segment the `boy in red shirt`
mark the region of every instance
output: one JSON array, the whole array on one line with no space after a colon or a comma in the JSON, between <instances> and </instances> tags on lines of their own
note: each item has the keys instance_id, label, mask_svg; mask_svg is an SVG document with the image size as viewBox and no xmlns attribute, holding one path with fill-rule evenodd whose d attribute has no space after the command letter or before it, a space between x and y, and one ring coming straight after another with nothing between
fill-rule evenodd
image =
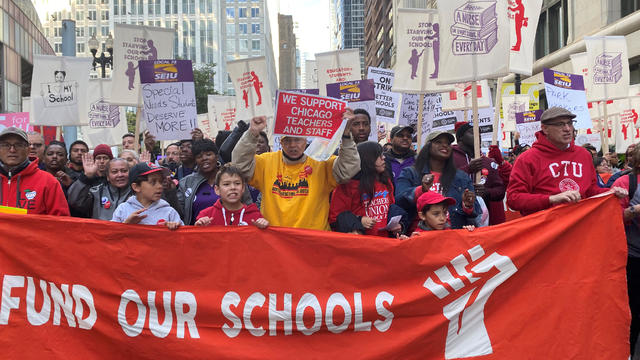
<instances>
[{"instance_id":1,"label":"boy in red shirt","mask_svg":"<svg viewBox=\"0 0 640 360\"><path fill-rule=\"evenodd\" d=\"M250 224L262 229L266 228L270 223L264 218L255 204L246 205L242 203L242 195L246 185L239 170L231 164L226 164L217 172L215 183L214 190L220 197L213 206L207 208L201 211L196 219L195 226L210 226L214 225L231 226L246 226Z\"/></svg>"},{"instance_id":2,"label":"boy in red shirt","mask_svg":"<svg viewBox=\"0 0 640 360\"><path fill-rule=\"evenodd\" d=\"M420 220L416 229L412 234L412 236L419 235L422 231L441 230L449 229L450 227L448 220L448 208L456 204L456 200L450 197L446 197L434 191L428 191L419 196L417 203L417 209ZM472 232L476 228L472 225L467 225L462 227Z\"/></svg>"}]
</instances>

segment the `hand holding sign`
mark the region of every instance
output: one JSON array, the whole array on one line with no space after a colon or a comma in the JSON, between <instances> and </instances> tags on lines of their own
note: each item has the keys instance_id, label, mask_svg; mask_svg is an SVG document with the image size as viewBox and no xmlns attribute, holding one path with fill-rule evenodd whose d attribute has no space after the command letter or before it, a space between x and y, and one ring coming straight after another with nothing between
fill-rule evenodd
<instances>
[{"instance_id":1,"label":"hand holding sign","mask_svg":"<svg viewBox=\"0 0 640 360\"><path fill-rule=\"evenodd\" d=\"M255 137L258 137L261 131L265 129L267 124L267 120L265 116L258 116L251 119L251 123L249 129L250 134Z\"/></svg>"}]
</instances>

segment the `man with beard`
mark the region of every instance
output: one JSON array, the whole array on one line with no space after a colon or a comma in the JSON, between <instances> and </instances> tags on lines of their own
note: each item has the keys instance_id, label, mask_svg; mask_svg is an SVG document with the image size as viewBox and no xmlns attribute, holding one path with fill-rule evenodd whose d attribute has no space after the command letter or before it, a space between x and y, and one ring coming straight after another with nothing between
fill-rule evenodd
<instances>
[{"instance_id":1,"label":"man with beard","mask_svg":"<svg viewBox=\"0 0 640 360\"><path fill-rule=\"evenodd\" d=\"M73 182L72 178L68 175L66 166L67 160L67 154L66 145L62 142L52 140L45 149L44 156L45 171L57 178L61 185L64 193L66 194L69 187Z\"/></svg>"},{"instance_id":2,"label":"man with beard","mask_svg":"<svg viewBox=\"0 0 640 360\"><path fill-rule=\"evenodd\" d=\"M371 130L371 121L369 113L363 109L355 109L353 112L355 117L352 122L350 128L353 139L356 145L363 142L368 141Z\"/></svg>"},{"instance_id":3,"label":"man with beard","mask_svg":"<svg viewBox=\"0 0 640 360\"><path fill-rule=\"evenodd\" d=\"M89 148L87 144L81 140L77 140L71 144L69 154L69 161L67 165L67 172L73 181L77 180L83 173L82 155L89 152Z\"/></svg>"},{"instance_id":4,"label":"man with beard","mask_svg":"<svg viewBox=\"0 0 640 360\"><path fill-rule=\"evenodd\" d=\"M161 165L169 169L171 173L172 177L175 177L175 173L180 165L180 143L172 143L167 146L165 150L165 158L162 160Z\"/></svg>"},{"instance_id":5,"label":"man with beard","mask_svg":"<svg viewBox=\"0 0 640 360\"><path fill-rule=\"evenodd\" d=\"M387 169L392 173L394 185L395 187L395 181L402 171L403 169L414 165L416 154L411 148L413 134L414 130L411 126L403 126L399 125L392 128L390 133L391 145L391 151L384 153Z\"/></svg>"},{"instance_id":6,"label":"man with beard","mask_svg":"<svg viewBox=\"0 0 640 360\"><path fill-rule=\"evenodd\" d=\"M85 180L95 178L98 172L98 163L95 161L84 161L84 167L85 175L71 185L68 191L68 199L71 209L79 213L85 214L87 217L110 221L116 208L130 197L132 193L129 183L129 167L127 162L123 159L118 158L108 161L106 165L106 170L107 182L93 185Z\"/></svg>"}]
</instances>

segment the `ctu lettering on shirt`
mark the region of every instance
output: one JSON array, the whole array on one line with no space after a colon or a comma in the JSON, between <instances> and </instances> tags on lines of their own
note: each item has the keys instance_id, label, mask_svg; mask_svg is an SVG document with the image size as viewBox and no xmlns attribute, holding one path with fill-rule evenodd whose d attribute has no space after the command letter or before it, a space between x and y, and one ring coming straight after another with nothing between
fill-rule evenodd
<instances>
[{"instance_id":1,"label":"ctu lettering on shirt","mask_svg":"<svg viewBox=\"0 0 640 360\"><path fill-rule=\"evenodd\" d=\"M560 161L560 165L556 162L549 164L549 168L553 177L557 178L561 176L569 176L569 166L572 171L572 175L577 178L582 178L583 174L582 168L584 164L571 161Z\"/></svg>"}]
</instances>

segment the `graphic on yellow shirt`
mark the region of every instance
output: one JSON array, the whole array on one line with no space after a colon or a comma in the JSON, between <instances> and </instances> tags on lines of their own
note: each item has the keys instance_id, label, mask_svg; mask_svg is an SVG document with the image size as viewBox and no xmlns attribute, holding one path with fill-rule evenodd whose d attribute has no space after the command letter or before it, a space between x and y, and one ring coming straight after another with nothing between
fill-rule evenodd
<instances>
[{"instance_id":1,"label":"graphic on yellow shirt","mask_svg":"<svg viewBox=\"0 0 640 360\"><path fill-rule=\"evenodd\" d=\"M304 171L299 172L297 181L288 176L283 179L283 174L277 174L272 189L272 193L287 199L299 196L309 196L309 185L306 177L311 173L311 167L306 166Z\"/></svg>"}]
</instances>

